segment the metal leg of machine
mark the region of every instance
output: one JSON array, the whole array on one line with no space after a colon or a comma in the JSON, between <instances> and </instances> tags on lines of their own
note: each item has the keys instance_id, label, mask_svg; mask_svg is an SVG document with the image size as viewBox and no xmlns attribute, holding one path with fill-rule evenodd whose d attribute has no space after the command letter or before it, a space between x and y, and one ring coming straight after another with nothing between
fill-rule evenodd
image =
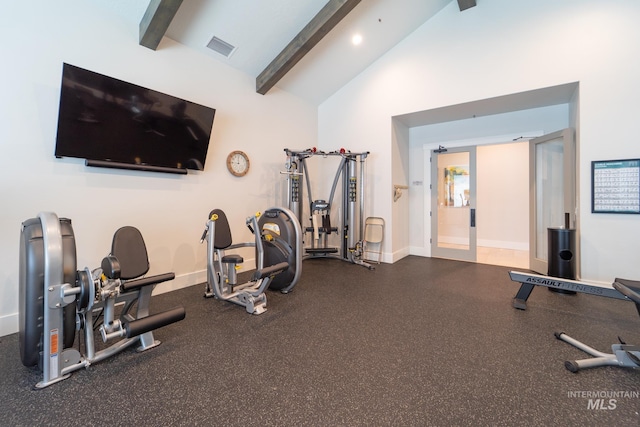
<instances>
[{"instance_id":1,"label":"metal leg of machine","mask_svg":"<svg viewBox=\"0 0 640 427\"><path fill-rule=\"evenodd\" d=\"M635 368L640 368L640 346L623 344L612 344L612 353L607 353L601 352L567 335L563 331L555 333L556 338L565 342L594 357L578 360L570 360L565 362L565 367L570 371L575 373L582 369L605 366L613 366Z\"/></svg>"},{"instance_id":2,"label":"metal leg of machine","mask_svg":"<svg viewBox=\"0 0 640 427\"><path fill-rule=\"evenodd\" d=\"M585 359L565 361L565 366L568 370L575 373L582 369L605 366L614 366L632 368L640 368L640 346L636 345L629 345L625 343L619 338L620 343L611 345L612 353L607 353L601 352L567 335L563 332L559 332L554 335L559 339L585 352L593 357ZM640 294L638 291L639 282L622 279L616 279L612 286L625 298L635 303L639 316L640 314Z\"/></svg>"},{"instance_id":3,"label":"metal leg of machine","mask_svg":"<svg viewBox=\"0 0 640 427\"><path fill-rule=\"evenodd\" d=\"M536 286L540 286L560 290L569 291L573 293L581 293L617 299L627 299L624 295L615 289L594 284L587 283L575 280L547 276L533 273L516 271L510 271L509 275L512 281L522 283L514 299L513 306L518 309L525 310L527 306L526 302L531 293ZM637 285L640 286L640 281Z\"/></svg>"}]
</instances>

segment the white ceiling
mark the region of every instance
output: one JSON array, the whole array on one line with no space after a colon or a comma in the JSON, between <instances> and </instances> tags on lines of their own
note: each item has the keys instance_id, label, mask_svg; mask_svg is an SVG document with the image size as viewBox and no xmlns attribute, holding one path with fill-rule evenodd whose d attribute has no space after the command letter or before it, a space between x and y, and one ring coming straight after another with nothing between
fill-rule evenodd
<instances>
[{"instance_id":1,"label":"white ceiling","mask_svg":"<svg viewBox=\"0 0 640 427\"><path fill-rule=\"evenodd\" d=\"M165 36L209 56L212 60L219 61L248 74L255 79L320 10L327 4L327 0L184 0L172 22ZM454 0L363 0L275 86L296 95L316 105L320 104L408 35ZM141 21L150 0L92 0L116 11L125 18L137 24ZM228 58L205 47L214 35L237 48L232 55ZM362 34L363 42L355 47L350 40L355 33ZM161 41L158 50L164 48Z\"/></svg>"}]
</instances>

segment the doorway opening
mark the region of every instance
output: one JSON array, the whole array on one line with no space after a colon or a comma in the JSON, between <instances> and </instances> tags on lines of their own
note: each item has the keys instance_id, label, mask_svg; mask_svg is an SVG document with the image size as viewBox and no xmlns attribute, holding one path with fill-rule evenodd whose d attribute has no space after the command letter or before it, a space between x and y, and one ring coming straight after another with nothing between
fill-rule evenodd
<instances>
[{"instance_id":1,"label":"doorway opening","mask_svg":"<svg viewBox=\"0 0 640 427\"><path fill-rule=\"evenodd\" d=\"M576 130L574 142L579 147L579 82L573 82L534 90L408 113L392 117L394 150L393 155L399 157L394 162L394 183L404 184L409 187L409 203L405 206L394 205L393 220L393 241L392 254L394 258L403 254L432 257L432 244L431 214L432 210L431 189L431 150L443 145L447 148L468 146L492 145L500 143L499 148L506 147L506 143L523 142L559 129L572 128ZM505 190L504 181L513 175L504 167L518 167L517 163L508 159L490 169L503 170L495 175L489 191L477 189L492 196L508 197L510 206L521 206L528 209L528 202L518 203L520 193L527 194L528 190L510 192ZM519 241L519 246L505 248L511 252L501 251L503 256L517 257L527 250L526 239L514 240L513 236L484 236L478 227L477 243L480 248L497 248L500 240L508 242ZM486 219L477 205L477 222ZM530 219L529 214L514 214L511 218L521 218L525 215ZM524 169L528 167L526 157L519 166ZM491 261L491 254L487 254L487 262L494 263L503 261ZM490 207L497 206L496 202L488 202ZM497 141L496 136L508 136ZM539 130L532 133L526 130Z\"/></svg>"},{"instance_id":2,"label":"doorway opening","mask_svg":"<svg viewBox=\"0 0 640 427\"><path fill-rule=\"evenodd\" d=\"M529 269L529 179L528 158L529 150L527 141L512 142L451 148L445 152L433 151L430 158L431 178L431 255L437 257Z\"/></svg>"}]
</instances>

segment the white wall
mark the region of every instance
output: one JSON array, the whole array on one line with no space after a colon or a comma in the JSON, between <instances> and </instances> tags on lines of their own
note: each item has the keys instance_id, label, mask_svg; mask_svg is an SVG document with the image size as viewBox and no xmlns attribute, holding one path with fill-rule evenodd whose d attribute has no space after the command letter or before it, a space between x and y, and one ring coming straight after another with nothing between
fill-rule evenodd
<instances>
[{"instance_id":1,"label":"white wall","mask_svg":"<svg viewBox=\"0 0 640 427\"><path fill-rule=\"evenodd\" d=\"M477 214L476 218L478 246L520 250L529 251L529 145L527 141L507 144L483 146L477 147Z\"/></svg>"},{"instance_id":2,"label":"white wall","mask_svg":"<svg viewBox=\"0 0 640 427\"><path fill-rule=\"evenodd\" d=\"M385 220L391 225L392 235L392 245L393 251L390 258L394 261L410 254L410 248L402 243L408 241L418 230L407 226L407 211L413 212L410 208L412 202L408 190L403 188L410 185L409 179L411 170L410 157L410 129L395 120L392 129L391 160L392 181L390 186L379 185L374 202L381 200L392 200L392 206L391 221ZM400 186L402 196L394 201L395 186ZM367 216L379 216L375 210ZM386 262L390 261L389 256L385 254L384 258ZM385 229L385 234L389 235L388 225ZM378 176L375 169L368 170Z\"/></svg>"},{"instance_id":3,"label":"white wall","mask_svg":"<svg viewBox=\"0 0 640 427\"><path fill-rule=\"evenodd\" d=\"M431 237L430 218L430 150L440 147L483 146L496 147L496 152L491 156L504 158L510 155L509 150L500 151L504 144L515 139L525 140L576 125L570 116L568 103L549 106L438 123L410 128L411 160L411 197L410 212L412 232L410 239L410 254L430 256L429 242ZM482 201L495 197L491 188L483 187L479 176L477 194L478 244L482 246L503 241L503 248L512 249L526 247L528 242L528 222L523 230L527 231L527 236L511 240L503 240L494 226L484 230L482 219L488 216ZM525 189L528 190L528 169L529 165L528 153L511 166L519 169L527 178ZM518 204L519 215L525 210L527 217L522 220L528 221L528 193L525 199ZM478 153L477 167L478 175L486 171ZM515 216L516 205L512 205L509 208ZM516 180L508 180L511 187L516 185ZM509 229L507 233L511 235L517 231ZM488 169L496 167L487 165ZM490 158L484 163L490 163ZM517 229L522 229L519 223Z\"/></svg>"},{"instance_id":4,"label":"white wall","mask_svg":"<svg viewBox=\"0 0 640 427\"><path fill-rule=\"evenodd\" d=\"M138 22L129 22L111 10L101 7L99 2L31 0L6 4L0 17L0 82L0 153L2 160L0 171L0 192L3 202L0 226L0 336L17 331L18 296L19 234L21 222L45 210L72 219L76 238L79 268L95 268L109 250L113 232L122 225L133 225L140 229L146 241L151 263L151 274L174 271L178 278L158 290L168 290L204 282L206 267L206 247L198 242L209 212L214 207L226 210L237 241L250 240L250 234L244 225L244 218L258 211L285 203L285 179L278 172L284 168L284 147L305 147L317 145L317 111L315 107L275 88L264 96L255 93L255 79L165 38L156 52L138 45ZM185 176L89 168L80 159L55 159L54 154L62 62L69 63L217 109L205 170ZM252 160L251 171L243 178L235 178L226 171L226 155L236 149L245 150Z\"/></svg>"},{"instance_id":5,"label":"white wall","mask_svg":"<svg viewBox=\"0 0 640 427\"><path fill-rule=\"evenodd\" d=\"M369 164L371 193L384 195L374 199L369 214L395 220L391 191L397 162L392 155L393 116L575 82L579 82L579 105L569 107L575 121L579 110L579 201L581 233L581 270L583 279L610 282L615 276L638 277L635 265L640 246L640 217L632 215L595 215L590 213L590 161L598 159L634 158L639 155L633 139L638 112L640 56L633 40L640 40L640 2L624 0L539 0L535 2L518 2L510 0L487 0L461 13L454 1L319 107L319 143L348 144L372 151ZM408 239L395 239L396 227L387 227L384 250L386 260L393 260L393 254L404 252L403 248L410 245ZM403 217L414 219L407 210Z\"/></svg>"}]
</instances>

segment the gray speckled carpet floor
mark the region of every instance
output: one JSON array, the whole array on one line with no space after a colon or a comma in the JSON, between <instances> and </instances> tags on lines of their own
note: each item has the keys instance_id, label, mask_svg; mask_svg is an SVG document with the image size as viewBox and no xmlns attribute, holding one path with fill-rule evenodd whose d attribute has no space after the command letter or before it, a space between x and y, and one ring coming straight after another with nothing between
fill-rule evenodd
<instances>
[{"instance_id":1,"label":"gray speckled carpet floor","mask_svg":"<svg viewBox=\"0 0 640 427\"><path fill-rule=\"evenodd\" d=\"M564 360L587 357L584 353L553 337L560 330L605 352L621 335L629 343L640 344L640 319L633 303L585 295L561 295L536 287L524 312L511 307L518 285L508 279L508 268L411 256L391 265L382 264L373 271L337 260L319 259L304 261L301 280L290 294L268 293L268 311L259 316L248 315L242 307L203 297L204 286L196 286L153 297L151 313L183 304L187 311L186 320L155 331L163 345L140 354L131 348L43 390L32 390L39 377L38 371L21 366L17 333L0 338L0 426L64 425L69 426L192 426L516 426L600 426L640 425L640 371L608 367L571 373L564 368ZM587 394L596 392L606 397L596 410ZM611 405L611 392L621 393Z\"/></svg>"}]
</instances>

